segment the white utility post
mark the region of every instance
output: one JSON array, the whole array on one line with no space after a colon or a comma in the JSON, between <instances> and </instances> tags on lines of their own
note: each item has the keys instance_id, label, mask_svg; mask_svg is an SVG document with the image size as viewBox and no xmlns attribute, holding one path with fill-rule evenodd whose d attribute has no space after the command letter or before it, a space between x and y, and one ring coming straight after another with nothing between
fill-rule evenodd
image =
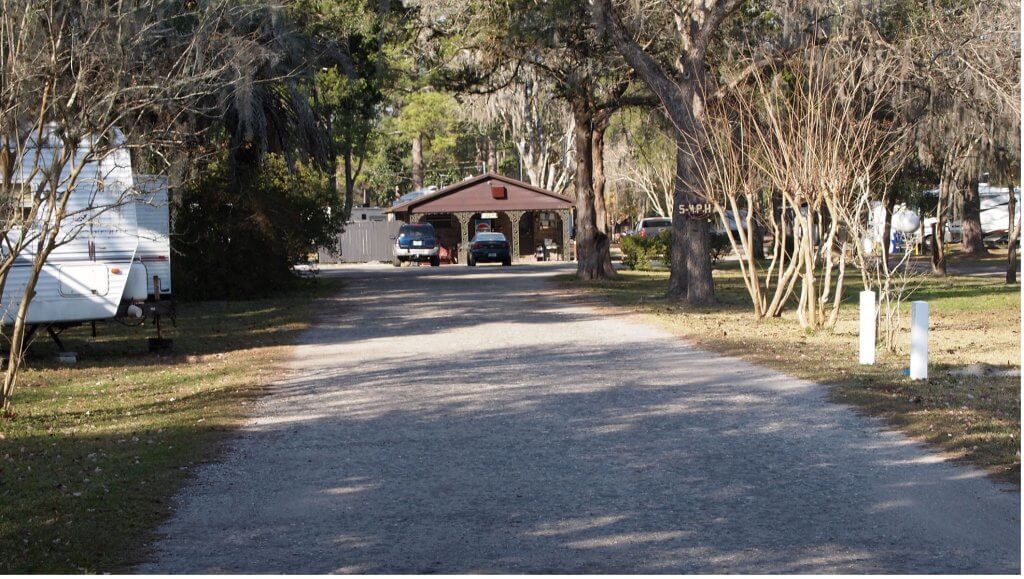
<instances>
[{"instance_id":1,"label":"white utility post","mask_svg":"<svg viewBox=\"0 0 1024 579\"><path fill-rule=\"evenodd\" d=\"M876 312L875 291L865 290L860 293L860 307L859 360L861 365L871 365L875 363L876 336Z\"/></svg>"},{"instance_id":2,"label":"white utility post","mask_svg":"<svg viewBox=\"0 0 1024 579\"><path fill-rule=\"evenodd\" d=\"M928 321L929 307L926 301L913 301L911 305L911 341L910 376L911 380L928 380L928 340L929 326Z\"/></svg>"}]
</instances>

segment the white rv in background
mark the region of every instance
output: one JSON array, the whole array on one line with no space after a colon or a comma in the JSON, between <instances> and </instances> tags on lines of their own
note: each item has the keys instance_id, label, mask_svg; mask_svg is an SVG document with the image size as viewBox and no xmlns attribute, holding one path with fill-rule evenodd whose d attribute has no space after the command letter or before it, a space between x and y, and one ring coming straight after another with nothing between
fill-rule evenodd
<instances>
[{"instance_id":1,"label":"white rv in background","mask_svg":"<svg viewBox=\"0 0 1024 579\"><path fill-rule=\"evenodd\" d=\"M1008 187L996 187L984 182L978 184L980 203L980 220L983 236L987 238L996 238L1006 234L1009 226L1009 202L1010 192ZM878 200L871 203L871 211L869 217L869 226L873 239L878 243L888 246L891 253L894 249L891 243L884 243L884 225L887 218L891 220L891 216L887 216L885 207ZM930 240L932 233L932 227L936 220L935 215L921 215L921 228L909 235L907 241L914 243ZM961 220L946 220L943 238L946 243L959 242L961 235ZM1016 201L1014 215L1015 223L1021 216L1021 192L1018 186L1013 193ZM926 197L938 197L938 189L932 189L924 191ZM899 204L894 209L894 215L908 209L905 204Z\"/></svg>"},{"instance_id":2,"label":"white rv in background","mask_svg":"<svg viewBox=\"0 0 1024 579\"><path fill-rule=\"evenodd\" d=\"M70 193L67 222L62 227L63 243L49 255L39 277L26 319L32 330L45 327L60 347L59 331L76 325L124 316L139 318L147 314L174 314L171 296L168 195L166 178L146 175L133 176L129 149L115 140L113 149L102 158L86 164ZM30 244L14 262L0 300L3 325L12 324L22 298L35 256L34 244ZM45 136L39 148L34 141L26 151L19 174L25 176L24 186L38 186L41 177L32 177L31 163L47 164L62 144L54 129ZM86 142L76 153L81 159L90 151ZM121 133L115 133L114 139L122 139Z\"/></svg>"},{"instance_id":3,"label":"white rv in background","mask_svg":"<svg viewBox=\"0 0 1024 579\"><path fill-rule=\"evenodd\" d=\"M986 183L979 183L980 209L980 219L983 233L987 236L1005 234L1009 227L1009 201L1011 193L1009 187L996 187ZM1021 206L1021 191L1019 187L1015 187L1013 193L1015 200L1014 223L1020 218Z\"/></svg>"},{"instance_id":4,"label":"white rv in background","mask_svg":"<svg viewBox=\"0 0 1024 579\"><path fill-rule=\"evenodd\" d=\"M1008 187L996 187L984 182L978 182L978 190L980 201L980 211L979 218L983 235L987 238L993 238L1005 235L1009 227L1009 200L1010 192ZM962 235L962 225L960 219L951 219L946 222L944 237L945 242L959 242ZM935 216L925 216L922 224L923 230L918 235L926 240L932 236L931 230L936 220ZM1017 220L1020 216L1020 188L1016 187L1013 192L1016 203L1014 215ZM938 189L931 189L924 192L927 197L938 197Z\"/></svg>"}]
</instances>

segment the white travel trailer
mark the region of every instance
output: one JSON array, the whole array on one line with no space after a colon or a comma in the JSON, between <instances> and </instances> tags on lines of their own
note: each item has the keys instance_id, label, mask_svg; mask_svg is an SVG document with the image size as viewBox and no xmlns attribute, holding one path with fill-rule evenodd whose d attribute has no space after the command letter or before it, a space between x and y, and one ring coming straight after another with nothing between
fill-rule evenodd
<instances>
[{"instance_id":1,"label":"white travel trailer","mask_svg":"<svg viewBox=\"0 0 1024 579\"><path fill-rule=\"evenodd\" d=\"M995 187L983 182L979 184L980 209L980 219L983 235L987 238L996 238L1007 233L1009 221L1009 189L1005 187ZM884 239L884 224L887 218L884 206L875 200L872 204L869 220L869 227L872 237L877 243L882 244ZM907 237L909 242L916 243L930 239L932 226L936 221L935 215L923 215L921 228ZM959 220L948 220L945 225L944 239L947 243L959 241L961 234L961 224ZM1016 200L1015 213L1015 220L1020 218L1021 206L1021 193L1019 187L1014 189L1014 196ZM924 190L925 197L937 197L938 189ZM894 208L894 213L897 214L908 209L904 203ZM895 248L889 242L890 253Z\"/></svg>"},{"instance_id":2,"label":"white travel trailer","mask_svg":"<svg viewBox=\"0 0 1024 579\"><path fill-rule=\"evenodd\" d=\"M71 188L68 200L68 215L61 227L62 243L47 257L28 310L27 320L32 332L40 328L46 328L61 348L58 333L67 327L125 316L137 318L150 314L156 319L158 336L155 345L159 348L169 346L169 342L160 338L159 315L174 314L171 287L167 178L149 175L133 176L129 152L116 132L113 147L105 146L106 154L94 161L88 161ZM0 303L3 324L11 324L22 299L35 254L31 243L18 257L9 274ZM42 180L30 166L45 166L62 145L60 139L52 132L44 139L41 147L33 145L26 150L20 174L25 176L22 187L28 192ZM89 153L89 143L83 143L74 154L81 159Z\"/></svg>"},{"instance_id":3,"label":"white travel trailer","mask_svg":"<svg viewBox=\"0 0 1024 579\"><path fill-rule=\"evenodd\" d=\"M995 187L985 182L979 182L978 187L980 202L980 220L983 236L987 238L995 238L1005 234L1009 226L1009 187ZM947 221L944 237L946 242L958 242L962 234L961 227L961 222L958 218ZM929 240L931 234L931 229L936 220L935 216L928 216L923 221L923 231L918 234ZM1020 215L1020 187L1014 189L1014 195L1016 202L1015 213L1015 221ZM924 192L925 196L932 197L938 197L938 189L932 189Z\"/></svg>"},{"instance_id":4,"label":"white travel trailer","mask_svg":"<svg viewBox=\"0 0 1024 579\"><path fill-rule=\"evenodd\" d=\"M994 187L987 183L979 183L979 192L981 209L980 218L982 230L986 237L994 235L1001 235L1007 232L1009 225L1009 203L1010 191L1008 187ZM1021 194L1020 187L1015 187L1013 193L1015 200L1014 222L1020 218L1021 204Z\"/></svg>"},{"instance_id":5,"label":"white travel trailer","mask_svg":"<svg viewBox=\"0 0 1024 579\"><path fill-rule=\"evenodd\" d=\"M27 315L27 323L34 325L66 324L114 317L122 301L135 253L139 243L136 224L135 204L125 202L134 186L129 151L117 141L107 154L95 161L84 161L92 152L93 142L85 138L73 154L75 163L83 163L84 167L71 189L67 204L68 215L62 224L60 244L49 256L41 272ZM16 178L20 176L23 190L30 191L37 189L44 178L32 168L51 166L54 157L64 146L55 129L51 129L38 143L31 140L15 172ZM12 324L30 276L36 245L31 243L19 255L9 273L0 302L4 324ZM61 182L66 184L70 180L71 162L64 167ZM22 231L14 231L10 235L19 235ZM118 132L113 138L122 139Z\"/></svg>"}]
</instances>

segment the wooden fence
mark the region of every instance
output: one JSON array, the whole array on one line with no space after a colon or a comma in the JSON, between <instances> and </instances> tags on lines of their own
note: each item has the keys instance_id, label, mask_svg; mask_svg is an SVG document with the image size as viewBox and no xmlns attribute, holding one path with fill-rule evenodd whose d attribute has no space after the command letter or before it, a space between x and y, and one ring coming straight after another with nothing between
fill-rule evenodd
<instances>
[{"instance_id":1,"label":"wooden fence","mask_svg":"<svg viewBox=\"0 0 1024 579\"><path fill-rule=\"evenodd\" d=\"M393 238L397 236L399 229L403 223L399 221L357 221L346 224L345 229L338 237L338 247L341 252L337 254L326 248L319 248L319 259L322 264L343 263L390 262L394 256L393 247L394 242Z\"/></svg>"}]
</instances>

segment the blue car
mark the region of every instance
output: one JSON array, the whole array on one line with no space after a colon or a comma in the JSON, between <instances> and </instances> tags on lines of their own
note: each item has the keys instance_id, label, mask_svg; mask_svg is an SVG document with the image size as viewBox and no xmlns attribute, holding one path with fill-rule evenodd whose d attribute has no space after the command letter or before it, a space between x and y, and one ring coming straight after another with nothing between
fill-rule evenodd
<instances>
[{"instance_id":1,"label":"blue car","mask_svg":"<svg viewBox=\"0 0 1024 579\"><path fill-rule=\"evenodd\" d=\"M510 245L502 233L482 232L476 235L470 243L470 249L468 253L467 265L472 267L479 263L500 263L504 266L511 266L511 250Z\"/></svg>"},{"instance_id":2,"label":"blue car","mask_svg":"<svg viewBox=\"0 0 1024 579\"><path fill-rule=\"evenodd\" d=\"M431 266L436 267L440 265L440 246L433 226L428 223L402 225L395 242L393 266L399 267L404 261L429 262Z\"/></svg>"}]
</instances>

